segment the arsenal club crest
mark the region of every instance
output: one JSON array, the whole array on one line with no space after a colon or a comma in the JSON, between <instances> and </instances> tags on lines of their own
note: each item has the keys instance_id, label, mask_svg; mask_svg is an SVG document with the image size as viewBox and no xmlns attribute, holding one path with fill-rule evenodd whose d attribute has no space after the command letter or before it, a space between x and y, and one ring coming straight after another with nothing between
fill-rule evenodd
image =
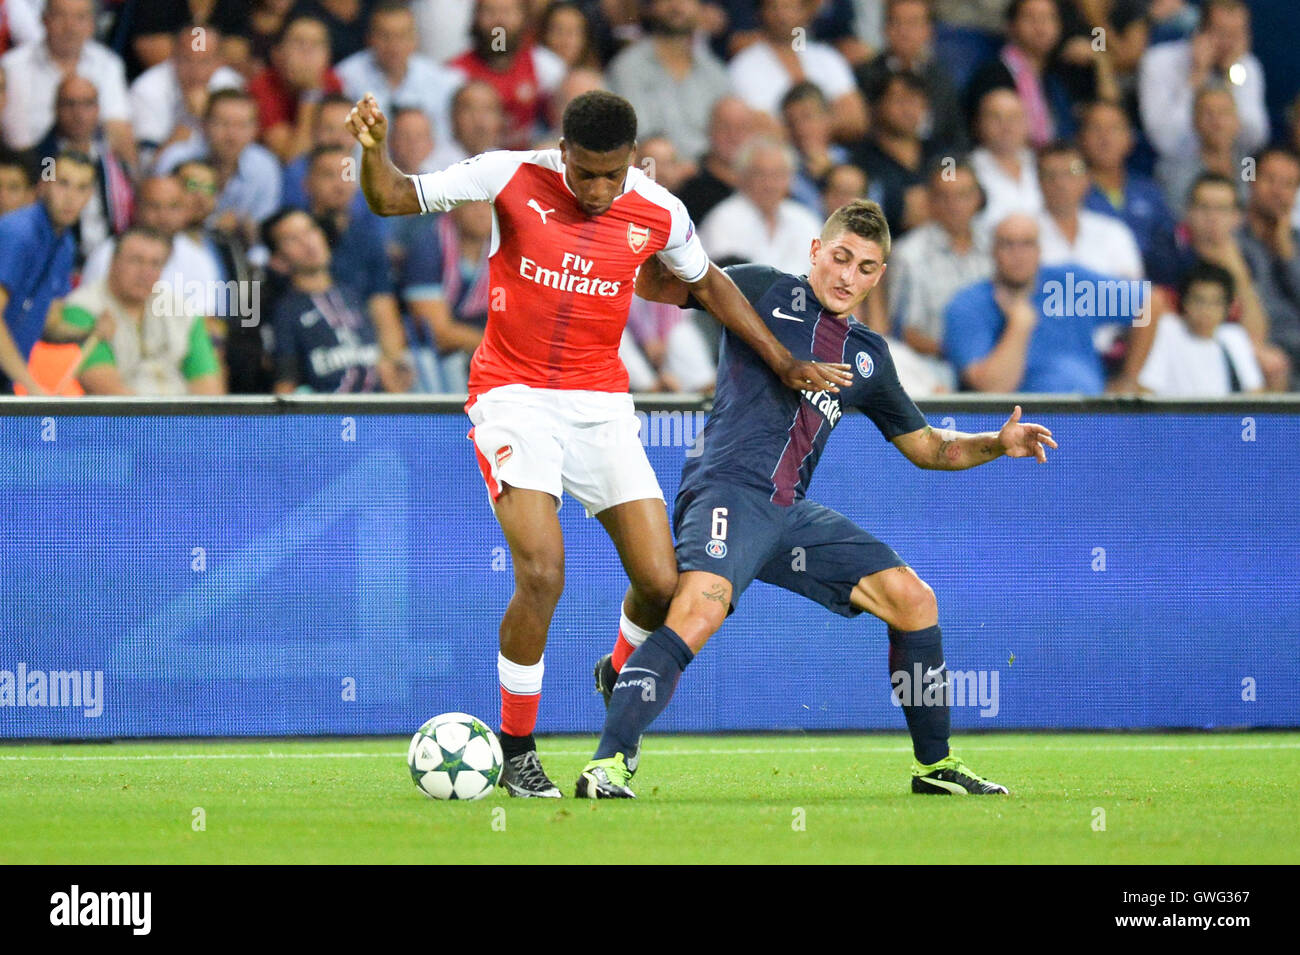
<instances>
[{"instance_id":1,"label":"arsenal club crest","mask_svg":"<svg viewBox=\"0 0 1300 955\"><path fill-rule=\"evenodd\" d=\"M650 228L629 223L628 227L627 236L628 244L633 253L640 253L648 243L650 235Z\"/></svg>"}]
</instances>

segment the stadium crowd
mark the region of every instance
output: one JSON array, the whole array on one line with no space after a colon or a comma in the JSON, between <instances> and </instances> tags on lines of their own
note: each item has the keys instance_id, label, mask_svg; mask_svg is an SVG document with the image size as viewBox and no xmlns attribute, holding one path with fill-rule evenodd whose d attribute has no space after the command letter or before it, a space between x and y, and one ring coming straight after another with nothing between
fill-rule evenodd
<instances>
[{"instance_id":1,"label":"stadium crowd","mask_svg":"<svg viewBox=\"0 0 1300 955\"><path fill-rule=\"evenodd\" d=\"M359 191L359 148L343 126L354 100L372 92L389 118L392 159L406 173L432 172L485 150L553 147L565 104L588 89L607 88L631 100L640 120L640 163L686 204L706 249L718 263L757 262L801 274L823 219L846 200L863 195L882 204L896 239L885 280L857 317L888 338L904 384L914 396L960 390L1205 395L1300 388L1300 108L1278 129L1266 109L1264 67L1252 51L1250 6L1238 0L274 0L0 0L0 392L151 395L366 391L460 393L490 309L491 207L475 202L441 216L376 217ZM709 317L635 299L621 350L635 391L709 392L716 369L717 326Z\"/></svg>"}]
</instances>

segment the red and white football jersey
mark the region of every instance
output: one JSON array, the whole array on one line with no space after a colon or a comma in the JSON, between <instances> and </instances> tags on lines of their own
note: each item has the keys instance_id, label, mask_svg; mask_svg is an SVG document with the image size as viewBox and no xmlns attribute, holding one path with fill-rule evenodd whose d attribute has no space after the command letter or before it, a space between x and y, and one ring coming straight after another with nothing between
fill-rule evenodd
<instances>
[{"instance_id":1,"label":"red and white football jersey","mask_svg":"<svg viewBox=\"0 0 1300 955\"><path fill-rule=\"evenodd\" d=\"M701 279L710 264L683 203L634 167L628 169L623 191L603 215L587 217L567 185L559 149L523 152L495 151L472 157L441 171L412 177L423 212L439 212L469 201L492 201L494 212L489 257L489 317L482 342L472 356L468 389L473 396L502 385L523 384L538 388L626 392L629 378L617 354L639 265L656 252L675 275L689 283Z\"/></svg>"}]
</instances>

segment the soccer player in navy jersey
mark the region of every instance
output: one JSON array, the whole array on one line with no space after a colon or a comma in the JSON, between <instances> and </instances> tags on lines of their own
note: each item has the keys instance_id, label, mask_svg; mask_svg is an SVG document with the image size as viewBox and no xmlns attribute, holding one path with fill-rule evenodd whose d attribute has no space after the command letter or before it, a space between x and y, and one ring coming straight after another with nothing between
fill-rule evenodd
<instances>
[{"instance_id":1,"label":"soccer player in navy jersey","mask_svg":"<svg viewBox=\"0 0 1300 955\"><path fill-rule=\"evenodd\" d=\"M630 655L617 674L609 656L597 665L597 683L609 704L599 748L576 783L579 798L630 798L642 733L667 705L685 667L721 625L754 578L808 597L844 617L867 611L888 624L890 674L924 672L923 685L912 692L892 677L914 745L913 793L1006 794L1007 788L983 779L949 750L949 696L935 594L892 549L836 512L804 497L818 459L845 406L859 407L907 458L922 468L956 470L983 464L1002 456L1046 459L1045 447L1057 447L1047 427L1021 422L1019 405L998 433L966 434L932 429L900 385L885 339L851 317L883 275L892 240L879 204L857 199L835 211L811 245L809 274L802 278L754 264L726 270L768 326L795 356L851 364L855 381L838 392L787 390L747 345L724 333L714 410L702 434L702 453L687 462L673 512L679 579L665 622ZM651 259L642 266L636 289L641 297L695 308L685 285ZM806 553L806 566L794 571L788 556L796 545Z\"/></svg>"}]
</instances>

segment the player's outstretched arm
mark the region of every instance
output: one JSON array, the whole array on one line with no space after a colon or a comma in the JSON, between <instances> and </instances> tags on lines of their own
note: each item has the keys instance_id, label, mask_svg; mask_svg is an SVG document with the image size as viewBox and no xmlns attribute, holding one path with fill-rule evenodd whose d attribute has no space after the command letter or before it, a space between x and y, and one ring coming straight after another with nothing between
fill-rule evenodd
<instances>
[{"instance_id":1,"label":"player's outstretched arm","mask_svg":"<svg viewBox=\"0 0 1300 955\"><path fill-rule=\"evenodd\" d=\"M726 327L749 345L772 369L787 387L798 390L839 392L839 388L851 385L853 381L850 366L846 364L798 360L777 340L730 277L711 263L704 277L689 286L691 294Z\"/></svg>"},{"instance_id":2,"label":"player's outstretched arm","mask_svg":"<svg viewBox=\"0 0 1300 955\"><path fill-rule=\"evenodd\" d=\"M361 188L369 206L375 213L386 216L417 214L422 212L413 181L392 163L386 147L387 121L372 94L367 94L351 111L345 123L346 127L362 146Z\"/></svg>"},{"instance_id":3,"label":"player's outstretched arm","mask_svg":"<svg viewBox=\"0 0 1300 955\"><path fill-rule=\"evenodd\" d=\"M1011 457L1035 457L1041 464L1046 462L1046 447L1058 448L1050 430L1038 424L1020 422L1021 408L1018 404L1000 431L996 433L967 434L928 426L892 439L896 447L914 464L924 469L959 470L978 466L1004 455Z\"/></svg>"},{"instance_id":4,"label":"player's outstretched arm","mask_svg":"<svg viewBox=\"0 0 1300 955\"><path fill-rule=\"evenodd\" d=\"M636 295L644 300L685 307L691 292L687 284L670 271L656 255L652 255L643 262L637 273L634 290Z\"/></svg>"}]
</instances>

